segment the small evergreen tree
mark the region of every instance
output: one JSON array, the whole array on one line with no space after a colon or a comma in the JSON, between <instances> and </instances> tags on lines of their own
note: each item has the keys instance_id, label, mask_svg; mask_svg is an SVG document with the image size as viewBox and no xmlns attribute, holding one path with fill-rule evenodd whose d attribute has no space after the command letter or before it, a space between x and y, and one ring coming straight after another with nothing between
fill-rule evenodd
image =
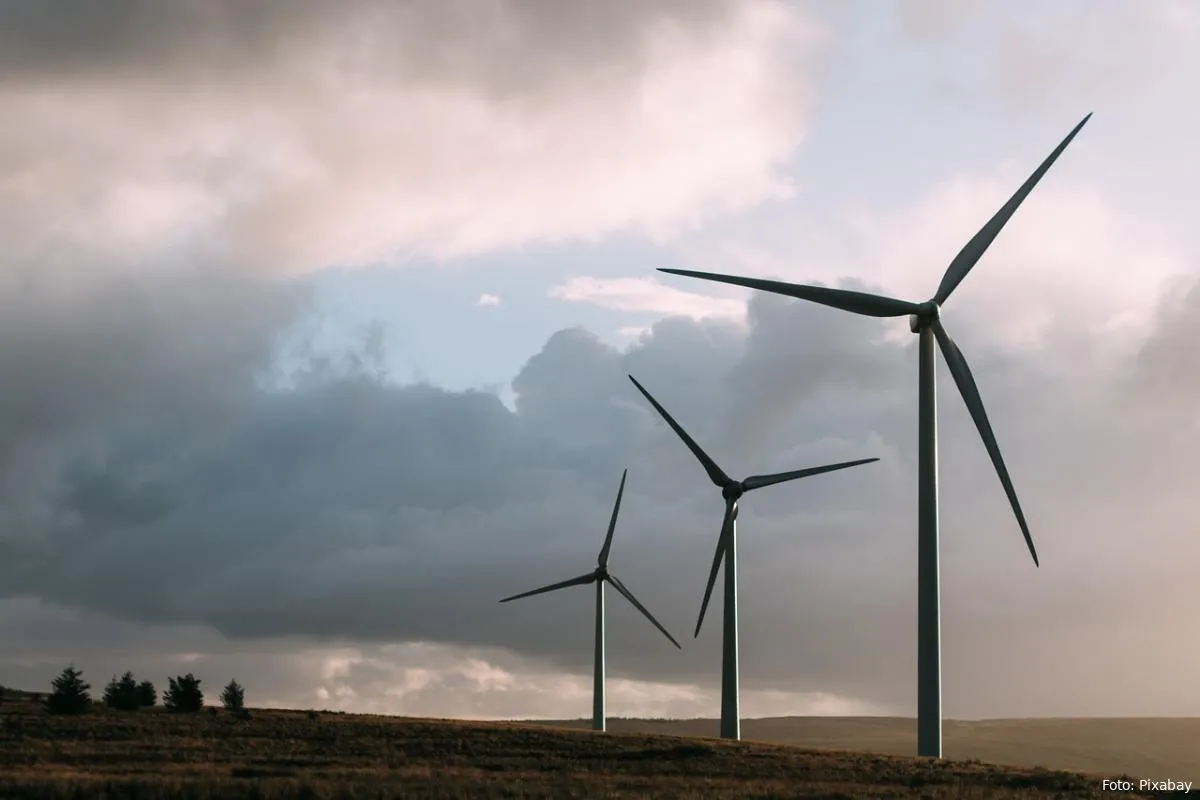
<instances>
[{"instance_id":1,"label":"small evergreen tree","mask_svg":"<svg viewBox=\"0 0 1200 800\"><path fill-rule=\"evenodd\" d=\"M116 709L130 711L137 710L140 706L138 692L138 685L132 673L127 671L119 680L114 675L105 689L103 698L106 706Z\"/></svg>"},{"instance_id":2,"label":"small evergreen tree","mask_svg":"<svg viewBox=\"0 0 1200 800\"><path fill-rule=\"evenodd\" d=\"M234 712L240 712L244 710L244 689L234 680L232 680L224 689L221 696L221 700L224 707L227 711Z\"/></svg>"},{"instance_id":3,"label":"small evergreen tree","mask_svg":"<svg viewBox=\"0 0 1200 800\"><path fill-rule=\"evenodd\" d=\"M157 701L157 692L153 683L148 680L144 680L136 687L138 703L140 707L152 707L156 705Z\"/></svg>"},{"instance_id":4,"label":"small evergreen tree","mask_svg":"<svg viewBox=\"0 0 1200 800\"><path fill-rule=\"evenodd\" d=\"M51 714L81 714L87 711L91 706L90 684L82 680L82 673L71 664L63 670L60 676L52 681L53 692L45 700L45 709Z\"/></svg>"},{"instance_id":5,"label":"small evergreen tree","mask_svg":"<svg viewBox=\"0 0 1200 800\"><path fill-rule=\"evenodd\" d=\"M163 699L164 705L168 711L175 712L192 713L200 711L203 706L203 694L200 688L200 679L194 677L193 673L188 674L174 678L169 678L169 688L164 693Z\"/></svg>"}]
</instances>

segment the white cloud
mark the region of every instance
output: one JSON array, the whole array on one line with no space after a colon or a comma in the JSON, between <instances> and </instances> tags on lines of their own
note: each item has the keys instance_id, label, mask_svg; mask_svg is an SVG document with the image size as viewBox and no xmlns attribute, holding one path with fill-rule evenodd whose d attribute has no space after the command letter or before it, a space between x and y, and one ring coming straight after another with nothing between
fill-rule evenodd
<instances>
[{"instance_id":1,"label":"white cloud","mask_svg":"<svg viewBox=\"0 0 1200 800\"><path fill-rule=\"evenodd\" d=\"M127 670L158 683L161 675L192 670L205 686L219 686L233 676L247 688L248 704L258 707L331 709L350 712L488 719L558 719L587 717L591 711L591 673L571 673L499 648L475 648L429 643L344 645L262 640L228 640L206 627L145 625L83 614L25 599L0 601L0 655L4 663L0 684L36 691L46 686L68 661L74 661L91 681ZM623 678L618 655L613 655L606 690L610 716L691 718L716 716L719 709L719 688ZM741 696L745 716L868 714L887 712L881 707L829 694L745 689ZM26 627L45 633L48 626L61 638L49 645L17 647L10 642ZM185 641L204 650L182 660L168 648ZM81 640L90 642L86 655L78 651Z\"/></svg>"},{"instance_id":2,"label":"white cloud","mask_svg":"<svg viewBox=\"0 0 1200 800\"><path fill-rule=\"evenodd\" d=\"M635 340L639 339L647 334L651 331L651 326L623 326L618 329L617 333L618 337L624 340Z\"/></svg>"},{"instance_id":3,"label":"white cloud","mask_svg":"<svg viewBox=\"0 0 1200 800\"><path fill-rule=\"evenodd\" d=\"M1196 271L1186 248L1151 216L1103 191L1100 184L1062 166L1031 194L946 305L947 324L985 325L993 336L1014 347L1043 346L1049 336L1105 342L1109 349L1093 352L1104 360L1127 353L1148 333L1153 323L1153 309L1169 279ZM1034 165L1011 162L994 171L961 175L923 190L909 204L882 206L863 204L840 209L831 227L791 227L772 241L732 238L689 243L684 255L700 269L729 274L833 285L846 278L856 279L885 294L919 302L933 294L947 265L981 226L1003 205ZM688 278L669 276L676 285L705 293L724 294L727 287ZM888 336L908 337L907 326L897 324ZM1085 145L1063 156L1089 159ZM738 295L749 297L751 290L734 289Z\"/></svg>"},{"instance_id":4,"label":"white cloud","mask_svg":"<svg viewBox=\"0 0 1200 800\"><path fill-rule=\"evenodd\" d=\"M584 276L572 278L563 284L553 287L548 294L552 298L574 302L583 302L619 311L685 316L695 319L714 318L741 320L745 318L746 306L744 301L736 299L716 298L701 293L685 291L662 284L657 279L648 277L604 279Z\"/></svg>"},{"instance_id":5,"label":"white cloud","mask_svg":"<svg viewBox=\"0 0 1200 800\"><path fill-rule=\"evenodd\" d=\"M258 269L295 272L392 258L399 251L440 258L632 229L664 237L706 218L790 192L778 168L802 140L812 93L796 53L811 53L820 39L815 25L779 0L739 0L679 6L670 1L600 10L587 18L610 23L612 40L583 40L572 50L539 19L554 10L516 0L495 6L496 19L445 14L428 4L387 4L358 0L338 6L336 15L314 4L258 20L273 46L238 51L238 30L209 30L218 17L190 22L197 34L170 41L171 11L139 11L167 17L137 30L159 30L161 38L128 42L127 53L66 53L57 64L26 50L28 81L0 87L7 120L0 142L0 228L8 252L30 257L68 246L123 257L192 245ZM164 51L152 70L122 64L147 49ZM217 56L202 49L223 35L235 44ZM403 60L426 48L441 48L417 65Z\"/></svg>"},{"instance_id":6,"label":"white cloud","mask_svg":"<svg viewBox=\"0 0 1200 800\"><path fill-rule=\"evenodd\" d=\"M555 719L587 717L591 711L592 675L563 673L497 650L489 655L472 655L452 646L413 643L372 648L374 655L365 655L361 650L340 648L327 652L311 651L299 657L301 672L320 684L310 690L297 685L291 694L276 697L271 704L280 707L307 707L315 696L331 710L425 716L447 715L470 719ZM636 680L610 676L606 685L607 714L614 717L675 718L714 717L719 712L719 691L712 687ZM867 715L882 713L882 708L858 700L828 694L749 689L742 692L742 707L745 717ZM335 675L327 667L309 675L309 664L339 664Z\"/></svg>"},{"instance_id":7,"label":"white cloud","mask_svg":"<svg viewBox=\"0 0 1200 800\"><path fill-rule=\"evenodd\" d=\"M499 296L483 292L475 302L475 306L480 307L493 307L500 306L502 302L501 298Z\"/></svg>"}]
</instances>

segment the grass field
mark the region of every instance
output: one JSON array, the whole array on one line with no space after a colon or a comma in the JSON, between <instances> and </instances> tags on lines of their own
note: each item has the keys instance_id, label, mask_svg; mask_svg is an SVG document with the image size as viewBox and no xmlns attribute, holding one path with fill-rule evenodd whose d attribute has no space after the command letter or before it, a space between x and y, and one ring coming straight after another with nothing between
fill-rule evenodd
<instances>
[{"instance_id":1,"label":"grass field","mask_svg":"<svg viewBox=\"0 0 1200 800\"><path fill-rule=\"evenodd\" d=\"M1200 718L1131 718L1097 719L1075 718L1067 719L1010 719L944 722L944 755L950 758L1098 773L1123 773L1154 780L1169 778L1191 782L1200 788ZM742 732L745 739L813 748L831 748L908 756L916 751L915 720L902 718L806 717L783 717L743 721ZM609 720L610 731L694 736L717 736L718 720L616 720ZM559 721L540 723L558 727L588 727L585 721Z\"/></svg>"},{"instance_id":2,"label":"grass field","mask_svg":"<svg viewBox=\"0 0 1200 800\"><path fill-rule=\"evenodd\" d=\"M896 756L802 749L792 746L632 733L599 734L538 724L476 723L292 711L252 711L248 721L206 712L182 716L155 709L124 713L97 708L80 717L55 717L25 699L0 703L0 797L114 800L277 798L625 798L658 797L695 798L888 797L958 798L1101 797L1101 777L1026 767L998 767L974 761L934 761ZM754 735L755 722L747 722L747 735Z\"/></svg>"}]
</instances>

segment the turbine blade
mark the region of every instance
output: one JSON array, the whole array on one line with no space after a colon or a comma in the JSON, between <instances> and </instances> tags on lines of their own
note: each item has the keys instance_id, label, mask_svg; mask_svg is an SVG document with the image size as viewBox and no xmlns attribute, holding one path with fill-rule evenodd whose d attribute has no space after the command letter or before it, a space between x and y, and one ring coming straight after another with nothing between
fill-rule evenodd
<instances>
[{"instance_id":1,"label":"turbine blade","mask_svg":"<svg viewBox=\"0 0 1200 800\"><path fill-rule=\"evenodd\" d=\"M979 391L965 358L939 320L934 320L932 327L950 371L979 432L1014 512L1035 565L1039 565L1039 559L1031 535L983 405Z\"/></svg>"},{"instance_id":2,"label":"turbine blade","mask_svg":"<svg viewBox=\"0 0 1200 800\"><path fill-rule=\"evenodd\" d=\"M613 536L626 480L627 474L627 468L623 472L606 537L604 544L598 558L598 564L603 567L607 565Z\"/></svg>"},{"instance_id":3,"label":"turbine blade","mask_svg":"<svg viewBox=\"0 0 1200 800\"><path fill-rule=\"evenodd\" d=\"M783 482L847 468L878 461L877 457L838 463L778 474L751 476L743 481L743 487L747 491L772 485Z\"/></svg>"},{"instance_id":4,"label":"turbine blade","mask_svg":"<svg viewBox=\"0 0 1200 800\"><path fill-rule=\"evenodd\" d=\"M696 628L693 636L697 638L702 625L715 583L716 578L724 556L732 521L736 501L727 500L720 534L701 608Z\"/></svg>"},{"instance_id":5,"label":"turbine blade","mask_svg":"<svg viewBox=\"0 0 1200 800\"><path fill-rule=\"evenodd\" d=\"M594 572L584 575L505 598L498 602L505 603L513 600L545 593L573 586L590 584L596 580L596 574Z\"/></svg>"},{"instance_id":6,"label":"turbine blade","mask_svg":"<svg viewBox=\"0 0 1200 800\"><path fill-rule=\"evenodd\" d=\"M1062 141L997 213L983 226L958 254L948 267L934 297L939 305L944 303L981 257L1024 200L1090 118L1090 112Z\"/></svg>"},{"instance_id":7,"label":"turbine blade","mask_svg":"<svg viewBox=\"0 0 1200 800\"><path fill-rule=\"evenodd\" d=\"M678 648L683 649L677 641L665 628L634 596L630 590L614 575L610 573L607 578L611 584Z\"/></svg>"},{"instance_id":8,"label":"turbine blade","mask_svg":"<svg viewBox=\"0 0 1200 800\"><path fill-rule=\"evenodd\" d=\"M771 280L739 277L687 270L659 269L660 272L725 283L801 299L867 316L880 317L891 317L917 313L920 308L918 304L874 294L824 287L788 283Z\"/></svg>"},{"instance_id":9,"label":"turbine blade","mask_svg":"<svg viewBox=\"0 0 1200 800\"><path fill-rule=\"evenodd\" d=\"M675 420L633 376L628 375L632 382L677 434L700 462L714 484L722 488L735 483L719 467Z\"/></svg>"}]
</instances>

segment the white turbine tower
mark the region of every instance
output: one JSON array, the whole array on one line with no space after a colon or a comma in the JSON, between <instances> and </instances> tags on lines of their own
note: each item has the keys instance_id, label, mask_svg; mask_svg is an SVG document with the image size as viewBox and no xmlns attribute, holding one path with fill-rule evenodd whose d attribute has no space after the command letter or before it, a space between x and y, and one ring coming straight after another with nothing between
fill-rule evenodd
<instances>
[{"instance_id":1,"label":"white turbine tower","mask_svg":"<svg viewBox=\"0 0 1200 800\"><path fill-rule=\"evenodd\" d=\"M630 375L630 379L697 458L715 485L721 489L725 504L724 517L694 636L698 636L719 570L724 559L724 601L721 714L720 733L721 738L740 739L739 674L737 616L737 593L736 522L739 500L745 492L784 482L873 462L880 459L871 458L816 467L778 474L751 476L742 481L734 481L714 462L639 382Z\"/></svg>"},{"instance_id":2,"label":"white turbine tower","mask_svg":"<svg viewBox=\"0 0 1200 800\"><path fill-rule=\"evenodd\" d=\"M1005 204L964 247L949 265L933 298L921 304L868 293L668 268L659 271L752 288L805 300L867 316L879 317L910 316L910 330L919 335L918 555L918 756L942 757L938 489L935 360L936 341L989 454L1036 565L1039 561L1026 521L996 441L975 382L965 358L940 321L940 308L970 271L1013 214L1092 115L1088 113Z\"/></svg>"},{"instance_id":3,"label":"white turbine tower","mask_svg":"<svg viewBox=\"0 0 1200 800\"><path fill-rule=\"evenodd\" d=\"M595 640L594 661L593 728L599 731L606 730L605 699L605 618L604 585L607 581L638 610L678 648L682 647L617 577L608 571L608 559L627 474L624 469L604 544L599 554L597 569L584 575L502 599L501 603L580 585L596 584Z\"/></svg>"}]
</instances>

